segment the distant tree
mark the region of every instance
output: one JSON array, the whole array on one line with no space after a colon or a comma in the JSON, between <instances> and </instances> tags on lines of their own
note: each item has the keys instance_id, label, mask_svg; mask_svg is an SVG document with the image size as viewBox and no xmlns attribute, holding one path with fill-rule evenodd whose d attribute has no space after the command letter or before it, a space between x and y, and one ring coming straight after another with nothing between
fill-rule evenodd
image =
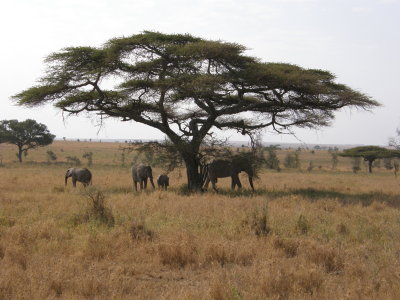
<instances>
[{"instance_id":1,"label":"distant tree","mask_svg":"<svg viewBox=\"0 0 400 300\"><path fill-rule=\"evenodd\" d=\"M91 152L86 152L81 156L85 159L87 159L88 165L88 166L92 166L93 160L93 153Z\"/></svg>"},{"instance_id":2,"label":"distant tree","mask_svg":"<svg viewBox=\"0 0 400 300\"><path fill-rule=\"evenodd\" d=\"M332 164L332 169L335 170L337 166L338 162L338 152L336 151L331 151L330 154L331 154Z\"/></svg>"},{"instance_id":3,"label":"distant tree","mask_svg":"<svg viewBox=\"0 0 400 300\"><path fill-rule=\"evenodd\" d=\"M18 147L18 151L17 155L19 162L22 162L22 155L27 155L29 149L33 149L51 144L54 140L55 136L48 131L46 125L38 123L34 120L28 119L20 122L17 120L6 120L0 121L0 143L8 143L16 145Z\"/></svg>"},{"instance_id":4,"label":"distant tree","mask_svg":"<svg viewBox=\"0 0 400 300\"><path fill-rule=\"evenodd\" d=\"M400 157L400 151L398 150L391 150L386 148L375 146L362 146L344 150L342 153L338 154L343 157L360 157L364 159L368 164L368 170L371 174L372 170L372 166L373 162L377 159L384 158L396 157Z\"/></svg>"},{"instance_id":5,"label":"distant tree","mask_svg":"<svg viewBox=\"0 0 400 300\"><path fill-rule=\"evenodd\" d=\"M285 157L284 162L284 166L287 168L300 168L300 164L299 153L300 152L296 151L293 153L288 153Z\"/></svg>"},{"instance_id":6,"label":"distant tree","mask_svg":"<svg viewBox=\"0 0 400 300\"><path fill-rule=\"evenodd\" d=\"M79 158L75 156L71 157L72 156L67 156L69 157L66 157L68 163L72 164L76 166L80 166L81 164L81 162Z\"/></svg>"},{"instance_id":7,"label":"distant tree","mask_svg":"<svg viewBox=\"0 0 400 300\"><path fill-rule=\"evenodd\" d=\"M266 148L267 154L267 158L266 156L265 164L268 169L273 169L279 171L280 171L280 165L279 167L280 162L275 149L277 148L273 147L268 147Z\"/></svg>"},{"instance_id":8,"label":"distant tree","mask_svg":"<svg viewBox=\"0 0 400 300\"><path fill-rule=\"evenodd\" d=\"M45 153L47 154L47 159L50 164L51 161L55 161L57 160L57 156L56 155L53 151L49 150Z\"/></svg>"},{"instance_id":9,"label":"distant tree","mask_svg":"<svg viewBox=\"0 0 400 300\"><path fill-rule=\"evenodd\" d=\"M352 169L353 173L356 173L361 170L361 157L352 157Z\"/></svg>"},{"instance_id":10,"label":"distant tree","mask_svg":"<svg viewBox=\"0 0 400 300\"><path fill-rule=\"evenodd\" d=\"M135 121L154 128L164 133L177 149L185 164L189 190L200 190L202 181L200 149L204 141L218 130L234 130L244 135L251 134L268 126L279 132L286 131L293 127L317 128L329 125L334 116L334 112L344 107L372 108L379 105L375 100L342 84L336 83L334 75L327 71L316 69L305 69L295 65L280 63L265 63L244 53L246 48L240 44L206 40L186 34L164 34L156 32L144 32L133 36L110 39L100 47L69 47L48 56L46 61L48 67L45 74L36 85L14 96L19 105L36 106L51 102L58 108L71 114L91 113L95 116L119 118L123 121Z\"/></svg>"},{"instance_id":11,"label":"distant tree","mask_svg":"<svg viewBox=\"0 0 400 300\"><path fill-rule=\"evenodd\" d=\"M389 141L389 146L394 147L396 149L400 150L400 129L397 129L396 132L397 136L395 137L390 138Z\"/></svg>"},{"instance_id":12,"label":"distant tree","mask_svg":"<svg viewBox=\"0 0 400 300\"><path fill-rule=\"evenodd\" d=\"M308 167L307 166L307 171L310 172L314 169L314 165L313 161L310 161Z\"/></svg>"},{"instance_id":13,"label":"distant tree","mask_svg":"<svg viewBox=\"0 0 400 300\"><path fill-rule=\"evenodd\" d=\"M384 158L383 160L385 169L390 170L392 170L394 166L393 165L393 158Z\"/></svg>"}]
</instances>

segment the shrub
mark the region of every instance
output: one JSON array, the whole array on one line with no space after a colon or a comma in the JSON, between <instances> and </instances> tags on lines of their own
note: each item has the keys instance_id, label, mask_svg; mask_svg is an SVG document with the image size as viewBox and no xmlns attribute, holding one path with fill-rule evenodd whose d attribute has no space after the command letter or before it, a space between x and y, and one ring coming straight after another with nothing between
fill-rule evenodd
<instances>
[{"instance_id":1,"label":"shrub","mask_svg":"<svg viewBox=\"0 0 400 300\"><path fill-rule=\"evenodd\" d=\"M104 194L100 191L93 189L88 189L86 193L86 197L87 203L85 211L81 214L76 215L73 221L76 225L82 223L93 222L111 227L114 226L115 222L114 216L113 216L111 208L107 207Z\"/></svg>"},{"instance_id":2,"label":"shrub","mask_svg":"<svg viewBox=\"0 0 400 300\"><path fill-rule=\"evenodd\" d=\"M196 245L188 241L181 241L176 243L164 244L159 245L158 252L161 264L179 268L183 268L188 265L192 265L198 261L197 249Z\"/></svg>"},{"instance_id":3,"label":"shrub","mask_svg":"<svg viewBox=\"0 0 400 300\"><path fill-rule=\"evenodd\" d=\"M47 156L48 163L53 162L51 161L55 161L57 160L57 156L56 155L53 151L49 150L46 152Z\"/></svg>"},{"instance_id":4,"label":"shrub","mask_svg":"<svg viewBox=\"0 0 400 300\"><path fill-rule=\"evenodd\" d=\"M268 203L265 201L264 205L261 207L256 209L243 221L243 225L249 225L251 230L258 236L264 236L268 235L271 231L271 229L268 223Z\"/></svg>"},{"instance_id":5,"label":"shrub","mask_svg":"<svg viewBox=\"0 0 400 300\"><path fill-rule=\"evenodd\" d=\"M307 234L310 228L310 226L309 222L305 216L304 215L300 215L296 223L296 231L301 234Z\"/></svg>"},{"instance_id":6,"label":"shrub","mask_svg":"<svg viewBox=\"0 0 400 300\"><path fill-rule=\"evenodd\" d=\"M80 166L81 164L81 163L80 159L75 156L71 157L72 156L67 156L69 157L66 157L68 163L71 164L75 165L76 166Z\"/></svg>"},{"instance_id":7,"label":"shrub","mask_svg":"<svg viewBox=\"0 0 400 300\"><path fill-rule=\"evenodd\" d=\"M280 162L276 153L276 151L274 148L270 147L268 147L267 150L267 157L265 161L265 164L268 169L272 169L275 170L280 171L280 165L279 167Z\"/></svg>"},{"instance_id":8,"label":"shrub","mask_svg":"<svg viewBox=\"0 0 400 300\"><path fill-rule=\"evenodd\" d=\"M352 169L353 173L356 173L361 170L361 157L355 157L353 158L352 159Z\"/></svg>"},{"instance_id":9,"label":"shrub","mask_svg":"<svg viewBox=\"0 0 400 300\"><path fill-rule=\"evenodd\" d=\"M288 239L276 238L273 243L274 248L283 250L287 258L294 257L298 254L299 243L296 241L295 241Z\"/></svg>"},{"instance_id":10,"label":"shrub","mask_svg":"<svg viewBox=\"0 0 400 300\"><path fill-rule=\"evenodd\" d=\"M88 166L92 166L93 160L93 153L91 152L86 152L81 156L86 159L87 159L88 165Z\"/></svg>"},{"instance_id":11,"label":"shrub","mask_svg":"<svg viewBox=\"0 0 400 300\"><path fill-rule=\"evenodd\" d=\"M144 222L141 222L133 221L130 228L130 233L132 240L137 241L143 240L148 241L152 241L154 237L154 232L146 228Z\"/></svg>"}]
</instances>

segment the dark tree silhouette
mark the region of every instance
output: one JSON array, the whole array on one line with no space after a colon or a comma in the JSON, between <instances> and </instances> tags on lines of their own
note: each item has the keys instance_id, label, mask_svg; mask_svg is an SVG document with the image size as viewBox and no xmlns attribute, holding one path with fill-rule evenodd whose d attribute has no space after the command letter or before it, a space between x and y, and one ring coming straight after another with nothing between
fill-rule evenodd
<instances>
[{"instance_id":1,"label":"dark tree silhouette","mask_svg":"<svg viewBox=\"0 0 400 300\"><path fill-rule=\"evenodd\" d=\"M51 134L47 129L46 125L38 123L34 120L28 118L27 120L20 122L17 120L6 120L0 121L0 143L8 143L16 145L18 147L18 151L17 155L19 162L22 162L22 155L25 154L26 156L28 150L48 145L52 143L56 135Z\"/></svg>"},{"instance_id":2,"label":"dark tree silhouette","mask_svg":"<svg viewBox=\"0 0 400 300\"><path fill-rule=\"evenodd\" d=\"M364 161L368 161L368 169L371 174L372 171L372 166L373 162L377 159L386 158L400 157L400 151L398 150L392 150L381 147L375 146L362 146L344 150L342 153L338 154L343 157L360 157L364 159Z\"/></svg>"},{"instance_id":3,"label":"dark tree silhouette","mask_svg":"<svg viewBox=\"0 0 400 300\"><path fill-rule=\"evenodd\" d=\"M335 76L327 71L301 68L295 65L280 63L264 63L255 58L244 55L245 47L239 44L206 40L186 34L165 34L154 32L145 32L129 37L113 38L100 47L69 47L48 56L46 60L47 71L38 84L14 96L20 105L35 106L50 102L65 112L72 114L92 112L97 116L119 118L123 121L133 121L145 124L162 131L175 146L185 162L189 189L199 189L201 185L199 150L204 140L214 134L216 129L223 130L232 129L244 134L251 134L260 129L270 126L277 131L288 131L292 126L313 128L328 125L334 117L334 112L343 107L356 107L368 109L380 104L375 100L342 84L334 83Z\"/></svg>"}]
</instances>

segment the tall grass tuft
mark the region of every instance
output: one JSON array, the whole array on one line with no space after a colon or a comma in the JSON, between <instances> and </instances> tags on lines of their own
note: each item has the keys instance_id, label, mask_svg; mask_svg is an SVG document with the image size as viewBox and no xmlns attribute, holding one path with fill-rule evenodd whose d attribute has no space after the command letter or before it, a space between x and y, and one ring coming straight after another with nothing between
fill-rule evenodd
<instances>
[{"instance_id":1,"label":"tall grass tuft","mask_svg":"<svg viewBox=\"0 0 400 300\"><path fill-rule=\"evenodd\" d=\"M106 205L105 195L100 191L95 189L88 189L85 194L87 202L86 207L83 213L76 215L73 220L76 225L83 223L93 222L97 224L105 225L109 227L114 227L115 221L111 208Z\"/></svg>"},{"instance_id":2,"label":"tall grass tuft","mask_svg":"<svg viewBox=\"0 0 400 300\"><path fill-rule=\"evenodd\" d=\"M153 240L155 236L154 232L148 229L145 224L144 221L138 222L140 221L133 221L130 227L130 234L133 241L151 241Z\"/></svg>"},{"instance_id":3,"label":"tall grass tuft","mask_svg":"<svg viewBox=\"0 0 400 300\"><path fill-rule=\"evenodd\" d=\"M262 206L255 209L243 222L244 225L249 225L251 230L253 231L256 236L264 236L268 235L271 231L271 229L269 225L268 216L268 202L265 200L263 205Z\"/></svg>"}]
</instances>

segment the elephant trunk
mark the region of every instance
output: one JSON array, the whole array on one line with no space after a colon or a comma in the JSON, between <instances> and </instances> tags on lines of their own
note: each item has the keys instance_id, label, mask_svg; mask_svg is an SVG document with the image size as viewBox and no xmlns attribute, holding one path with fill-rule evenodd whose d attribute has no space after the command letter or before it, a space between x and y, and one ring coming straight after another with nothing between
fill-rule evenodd
<instances>
[{"instance_id":1,"label":"elephant trunk","mask_svg":"<svg viewBox=\"0 0 400 300\"><path fill-rule=\"evenodd\" d=\"M67 174L65 177L65 186L67 186L67 181L69 176Z\"/></svg>"}]
</instances>

